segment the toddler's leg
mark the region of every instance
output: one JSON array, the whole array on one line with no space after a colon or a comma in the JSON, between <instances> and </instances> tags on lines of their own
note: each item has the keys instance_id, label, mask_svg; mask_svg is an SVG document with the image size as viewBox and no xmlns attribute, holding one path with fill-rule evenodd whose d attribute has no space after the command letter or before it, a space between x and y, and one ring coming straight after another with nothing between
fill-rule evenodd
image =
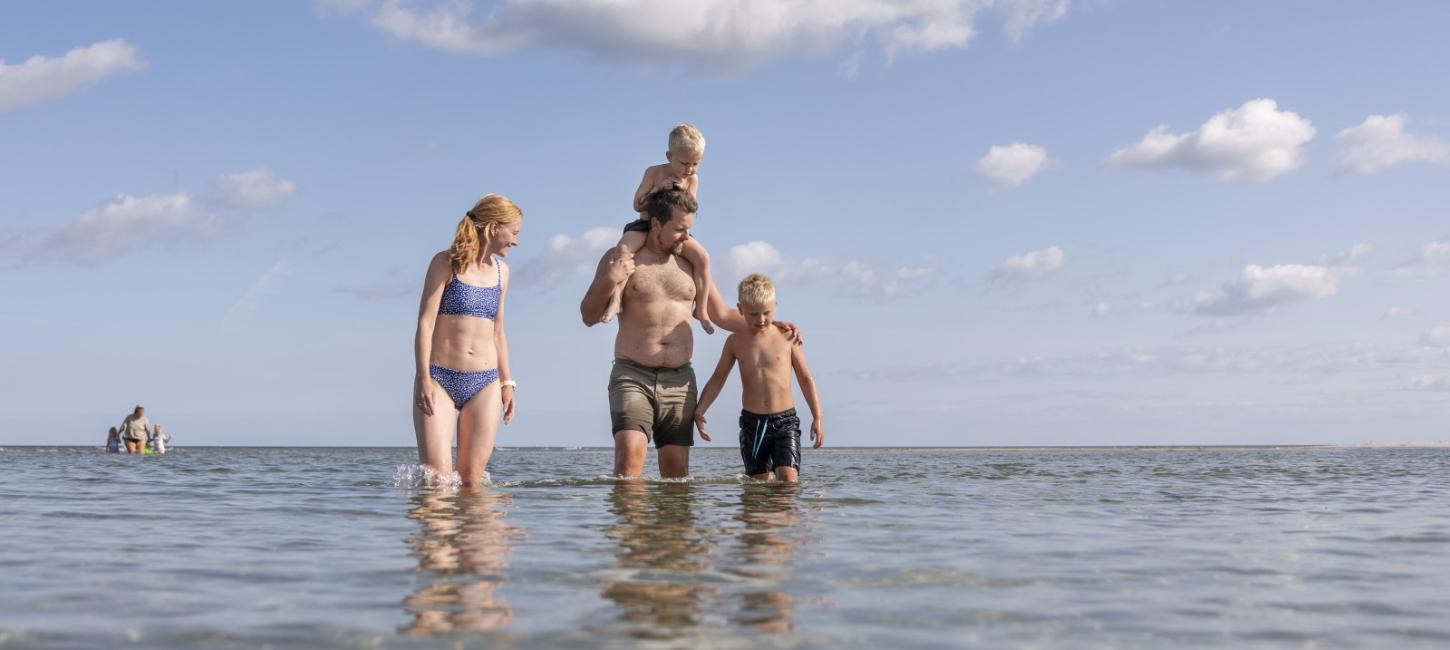
<instances>
[{"instance_id":1,"label":"toddler's leg","mask_svg":"<svg viewBox=\"0 0 1450 650\"><path fill-rule=\"evenodd\" d=\"M713 334L715 329L709 318L707 310L713 282L709 267L709 255L705 248L695 239L690 239L685 242L681 255L693 266L693 277L696 288L695 306L693 315L700 323L706 334Z\"/></svg>"},{"instance_id":2,"label":"toddler's leg","mask_svg":"<svg viewBox=\"0 0 1450 650\"><path fill-rule=\"evenodd\" d=\"M629 254L636 253L644 244L647 233L634 231L624 233L614 250L616 258ZM615 289L611 295L609 304L599 322L607 323L617 315L621 307L622 285Z\"/></svg>"}]
</instances>

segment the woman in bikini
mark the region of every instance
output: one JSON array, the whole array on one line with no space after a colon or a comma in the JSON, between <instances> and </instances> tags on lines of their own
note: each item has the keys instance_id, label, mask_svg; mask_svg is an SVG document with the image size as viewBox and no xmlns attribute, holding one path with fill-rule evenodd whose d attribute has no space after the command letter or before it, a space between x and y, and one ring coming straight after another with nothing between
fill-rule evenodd
<instances>
[{"instance_id":1,"label":"woman in bikini","mask_svg":"<svg viewBox=\"0 0 1450 650\"><path fill-rule=\"evenodd\" d=\"M517 243L522 219L520 208L502 195L490 194L480 199L458 224L452 247L435 255L429 266L421 299L415 343L416 368L413 413L420 462L445 478L452 473L451 451L455 431L458 449L457 470L461 486L481 485L493 447L500 414L507 424L515 413L515 382L511 380L504 324L504 307L511 274L501 258Z\"/></svg>"}]
</instances>

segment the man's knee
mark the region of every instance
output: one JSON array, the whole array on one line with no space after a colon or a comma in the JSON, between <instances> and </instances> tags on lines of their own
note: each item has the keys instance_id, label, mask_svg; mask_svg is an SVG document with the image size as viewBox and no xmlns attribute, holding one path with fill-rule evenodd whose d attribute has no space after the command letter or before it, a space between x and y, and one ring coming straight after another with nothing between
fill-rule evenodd
<instances>
[{"instance_id":1,"label":"man's knee","mask_svg":"<svg viewBox=\"0 0 1450 650\"><path fill-rule=\"evenodd\" d=\"M614 432L615 452L615 474L622 476L638 476L642 473L649 441L648 436L641 431L633 429L628 429Z\"/></svg>"},{"instance_id":2,"label":"man's knee","mask_svg":"<svg viewBox=\"0 0 1450 650\"><path fill-rule=\"evenodd\" d=\"M658 453L661 476L665 478L683 478L689 475L689 455L690 447L682 445L664 445L659 448Z\"/></svg>"}]
</instances>

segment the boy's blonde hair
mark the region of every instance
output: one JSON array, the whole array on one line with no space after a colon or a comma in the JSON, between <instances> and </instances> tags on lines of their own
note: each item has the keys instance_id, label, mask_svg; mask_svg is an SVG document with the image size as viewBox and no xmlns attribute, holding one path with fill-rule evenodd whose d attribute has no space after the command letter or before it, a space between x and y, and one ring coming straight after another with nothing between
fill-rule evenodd
<instances>
[{"instance_id":1,"label":"boy's blonde hair","mask_svg":"<svg viewBox=\"0 0 1450 650\"><path fill-rule=\"evenodd\" d=\"M738 287L738 300L742 305L759 306L764 306L771 301L775 300L776 296L774 284L769 277L759 273L749 275L742 280Z\"/></svg>"},{"instance_id":2,"label":"boy's blonde hair","mask_svg":"<svg viewBox=\"0 0 1450 650\"><path fill-rule=\"evenodd\" d=\"M669 151L688 151L703 152L706 144L703 134L695 127L687 123L679 123L669 132L668 145Z\"/></svg>"}]
</instances>

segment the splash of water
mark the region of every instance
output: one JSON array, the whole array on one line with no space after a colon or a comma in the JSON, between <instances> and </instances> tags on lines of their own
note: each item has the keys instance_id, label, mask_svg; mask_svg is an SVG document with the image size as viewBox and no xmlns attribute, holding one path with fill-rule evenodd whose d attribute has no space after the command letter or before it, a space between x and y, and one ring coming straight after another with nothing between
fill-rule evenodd
<instances>
[{"instance_id":1,"label":"splash of water","mask_svg":"<svg viewBox=\"0 0 1450 650\"><path fill-rule=\"evenodd\" d=\"M435 487L456 488L461 485L461 477L457 472L441 473L428 466L417 464L406 464L396 466L393 487L408 488L431 488ZM484 484L491 484L490 477L486 471L481 479Z\"/></svg>"}]
</instances>

